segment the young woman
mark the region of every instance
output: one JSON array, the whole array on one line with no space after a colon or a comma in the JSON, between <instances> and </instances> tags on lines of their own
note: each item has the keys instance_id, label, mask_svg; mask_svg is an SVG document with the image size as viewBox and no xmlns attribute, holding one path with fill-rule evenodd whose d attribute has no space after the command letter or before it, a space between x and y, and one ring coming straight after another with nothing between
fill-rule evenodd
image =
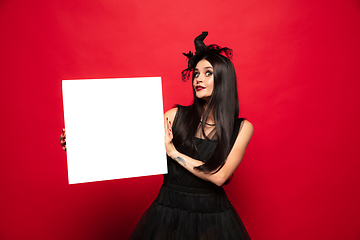
<instances>
[{"instance_id":1,"label":"young woman","mask_svg":"<svg viewBox=\"0 0 360 240\"><path fill-rule=\"evenodd\" d=\"M236 77L234 66L230 60L232 53L230 49L212 45L206 46L203 42L208 32L204 32L195 39L196 54L190 53L184 54L189 58L188 67L182 72L183 80L188 79L191 72L194 98L192 106L178 106L165 113L165 142L168 164L168 174L164 175L164 181L158 196L142 217L132 233L130 239L142 239L211 240L250 239L238 214L230 203L222 186L228 182L242 159L253 132L253 127L250 122L238 117L239 112Z\"/></svg>"},{"instance_id":2,"label":"young woman","mask_svg":"<svg viewBox=\"0 0 360 240\"><path fill-rule=\"evenodd\" d=\"M242 159L253 132L253 127L250 122L238 117L239 112L236 77L234 66L230 60L232 53L231 49L220 47L216 45L206 46L203 42L208 33L204 32L195 39L196 54L190 52L184 55L188 57L188 68L182 72L183 80L187 80L192 72L192 80L194 101L191 106L178 106L165 113L165 143L168 165L168 174L164 175L164 181L157 198L143 215L129 238L133 240L241 240L250 238L238 214L229 201L222 185L227 184ZM66 149L65 134L62 134L61 139L62 147Z\"/></svg>"}]
</instances>

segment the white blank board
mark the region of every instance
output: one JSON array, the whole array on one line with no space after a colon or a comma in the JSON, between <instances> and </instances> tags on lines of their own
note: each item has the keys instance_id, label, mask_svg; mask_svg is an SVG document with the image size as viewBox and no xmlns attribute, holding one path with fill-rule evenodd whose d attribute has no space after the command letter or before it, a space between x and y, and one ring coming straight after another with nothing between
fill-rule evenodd
<instances>
[{"instance_id":1,"label":"white blank board","mask_svg":"<svg viewBox=\"0 0 360 240\"><path fill-rule=\"evenodd\" d=\"M67 149L68 176L70 184L117 179L153 175L167 173L166 154L164 144L164 127L162 93L161 77L150 77L148 78L125 78L103 79L69 80L62 80L63 99Z\"/></svg>"}]
</instances>

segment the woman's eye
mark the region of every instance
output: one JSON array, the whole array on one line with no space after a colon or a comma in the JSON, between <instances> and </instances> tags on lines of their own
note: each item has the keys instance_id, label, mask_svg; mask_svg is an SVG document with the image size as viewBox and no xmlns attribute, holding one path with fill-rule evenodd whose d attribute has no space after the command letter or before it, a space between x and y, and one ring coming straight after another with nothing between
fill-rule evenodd
<instances>
[{"instance_id":1,"label":"woman's eye","mask_svg":"<svg viewBox=\"0 0 360 240\"><path fill-rule=\"evenodd\" d=\"M212 72L208 71L207 70L206 75L208 77L212 75Z\"/></svg>"},{"instance_id":2,"label":"woman's eye","mask_svg":"<svg viewBox=\"0 0 360 240\"><path fill-rule=\"evenodd\" d=\"M199 73L197 72L195 73L194 74L195 79L196 78L199 77Z\"/></svg>"}]
</instances>

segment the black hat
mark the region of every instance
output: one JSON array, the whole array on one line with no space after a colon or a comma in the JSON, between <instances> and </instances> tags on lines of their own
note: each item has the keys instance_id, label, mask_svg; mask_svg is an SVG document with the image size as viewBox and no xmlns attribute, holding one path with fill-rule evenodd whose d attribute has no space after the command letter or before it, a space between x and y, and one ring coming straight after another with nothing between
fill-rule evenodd
<instances>
[{"instance_id":1,"label":"black hat","mask_svg":"<svg viewBox=\"0 0 360 240\"><path fill-rule=\"evenodd\" d=\"M183 70L182 73L182 80L185 81L189 79L190 73L195 68L197 63L202 59L208 55L215 54L219 54L226 57L230 59L232 58L232 50L226 47L222 48L215 44L213 44L206 46L203 41L205 41L204 40L208 34L208 32L204 31L204 32L195 38L194 42L196 51L194 55L190 50L189 53L183 53L188 59L188 65L187 69Z\"/></svg>"}]
</instances>

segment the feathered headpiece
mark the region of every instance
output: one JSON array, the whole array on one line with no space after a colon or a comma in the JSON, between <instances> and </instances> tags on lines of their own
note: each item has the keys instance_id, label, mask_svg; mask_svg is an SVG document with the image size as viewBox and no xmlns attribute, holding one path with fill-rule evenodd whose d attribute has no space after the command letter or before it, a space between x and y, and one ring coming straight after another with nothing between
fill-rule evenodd
<instances>
[{"instance_id":1,"label":"feathered headpiece","mask_svg":"<svg viewBox=\"0 0 360 240\"><path fill-rule=\"evenodd\" d=\"M203 42L206 37L208 34L208 32L203 32L197 37L196 37L194 41L196 50L195 54L190 51L187 53L183 53L188 59L188 65L187 69L183 70L182 73L182 80L187 82L188 78L189 80L190 74L194 69L195 68L197 63L206 56L212 54L220 54L230 59L232 58L232 50L226 47L222 48L216 44L212 44L207 46Z\"/></svg>"}]
</instances>

